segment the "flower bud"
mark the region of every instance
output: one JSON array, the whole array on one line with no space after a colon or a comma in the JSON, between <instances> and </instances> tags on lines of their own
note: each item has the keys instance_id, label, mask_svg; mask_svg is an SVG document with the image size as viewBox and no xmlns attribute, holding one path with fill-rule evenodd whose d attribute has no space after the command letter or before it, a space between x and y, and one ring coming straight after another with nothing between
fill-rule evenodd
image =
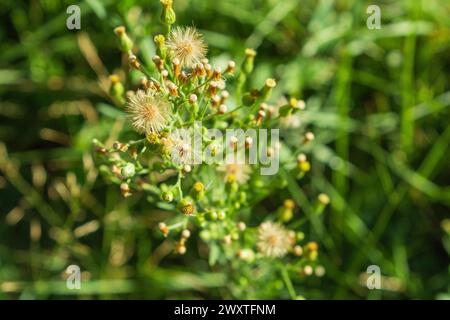
<instances>
[{"instance_id":1,"label":"flower bud","mask_svg":"<svg viewBox=\"0 0 450 320\"><path fill-rule=\"evenodd\" d=\"M297 245L293 248L294 255L299 257L300 256L303 254L303 248L301 246Z\"/></svg>"},{"instance_id":2,"label":"flower bud","mask_svg":"<svg viewBox=\"0 0 450 320\"><path fill-rule=\"evenodd\" d=\"M181 64L179 59L177 58L176 58L172 60L173 69L175 77L178 78L180 76L181 70Z\"/></svg>"},{"instance_id":3,"label":"flower bud","mask_svg":"<svg viewBox=\"0 0 450 320\"><path fill-rule=\"evenodd\" d=\"M160 0L161 3L163 7L163 10L161 16L161 21L165 24L170 26L171 25L175 23L176 19L176 15L172 7L173 1L174 0Z\"/></svg>"},{"instance_id":4,"label":"flower bud","mask_svg":"<svg viewBox=\"0 0 450 320\"><path fill-rule=\"evenodd\" d=\"M123 197L128 197L132 195L131 189L130 189L128 184L127 183L123 183L120 185L120 189Z\"/></svg>"},{"instance_id":5,"label":"flower bud","mask_svg":"<svg viewBox=\"0 0 450 320\"><path fill-rule=\"evenodd\" d=\"M308 143L314 140L315 137L313 133L311 132L306 132L304 136L304 144Z\"/></svg>"},{"instance_id":6,"label":"flower bud","mask_svg":"<svg viewBox=\"0 0 450 320\"><path fill-rule=\"evenodd\" d=\"M163 192L161 196L162 200L168 202L172 202L174 198L174 196L172 192L170 191L167 191Z\"/></svg>"},{"instance_id":7,"label":"flower bud","mask_svg":"<svg viewBox=\"0 0 450 320\"><path fill-rule=\"evenodd\" d=\"M133 47L133 42L128 36L126 32L126 30L124 26L119 26L114 29L115 34L118 36L120 43L120 50L125 53L130 53Z\"/></svg>"},{"instance_id":8,"label":"flower bud","mask_svg":"<svg viewBox=\"0 0 450 320\"><path fill-rule=\"evenodd\" d=\"M218 87L218 83L215 81L211 81L210 86L209 84L208 92L211 97L215 95L216 95Z\"/></svg>"},{"instance_id":9,"label":"flower bud","mask_svg":"<svg viewBox=\"0 0 450 320\"><path fill-rule=\"evenodd\" d=\"M183 198L179 203L178 205L178 209L185 215L191 215L195 212L195 208L192 201L191 200L187 198Z\"/></svg>"},{"instance_id":10,"label":"flower bud","mask_svg":"<svg viewBox=\"0 0 450 320\"><path fill-rule=\"evenodd\" d=\"M221 93L221 99L220 103L223 104L226 102L229 97L229 95L230 95L228 91L224 90Z\"/></svg>"},{"instance_id":11,"label":"flower bud","mask_svg":"<svg viewBox=\"0 0 450 320\"><path fill-rule=\"evenodd\" d=\"M222 71L220 67L216 67L214 70L213 74L213 78L216 82L217 81L221 80L221 75Z\"/></svg>"},{"instance_id":12,"label":"flower bud","mask_svg":"<svg viewBox=\"0 0 450 320\"><path fill-rule=\"evenodd\" d=\"M254 58L256 55L256 51L250 48L247 48L245 51L245 55L246 55L245 59L242 65L242 72L246 74L250 74L252 72L254 65Z\"/></svg>"},{"instance_id":13,"label":"flower bud","mask_svg":"<svg viewBox=\"0 0 450 320\"><path fill-rule=\"evenodd\" d=\"M164 222L160 222L158 226L160 231L161 231L166 238L169 233L169 230L167 226Z\"/></svg>"},{"instance_id":14,"label":"flower bud","mask_svg":"<svg viewBox=\"0 0 450 320\"><path fill-rule=\"evenodd\" d=\"M182 238L187 239L189 238L191 234L189 230L188 229L184 229L181 234Z\"/></svg>"},{"instance_id":15,"label":"flower bud","mask_svg":"<svg viewBox=\"0 0 450 320\"><path fill-rule=\"evenodd\" d=\"M319 193L318 199L321 204L325 206L329 204L330 200L329 196L327 194L323 193L321 193L320 195Z\"/></svg>"},{"instance_id":16,"label":"flower bud","mask_svg":"<svg viewBox=\"0 0 450 320\"><path fill-rule=\"evenodd\" d=\"M134 54L130 54L129 57L129 62L132 67L137 70L141 69L140 68L140 64L137 58Z\"/></svg>"},{"instance_id":17,"label":"flower bud","mask_svg":"<svg viewBox=\"0 0 450 320\"><path fill-rule=\"evenodd\" d=\"M236 64L234 61L229 61L227 67L225 71L226 74L232 75L234 73Z\"/></svg>"},{"instance_id":18,"label":"flower bud","mask_svg":"<svg viewBox=\"0 0 450 320\"><path fill-rule=\"evenodd\" d=\"M270 78L265 81L265 84L261 91L260 95L263 100L267 100L269 98L273 88L276 86L276 82L274 79Z\"/></svg>"},{"instance_id":19,"label":"flower bud","mask_svg":"<svg viewBox=\"0 0 450 320\"><path fill-rule=\"evenodd\" d=\"M123 167L122 167L121 171L121 175L125 178L127 179L132 178L135 174L135 165L132 163L128 163Z\"/></svg>"},{"instance_id":20,"label":"flower bud","mask_svg":"<svg viewBox=\"0 0 450 320\"><path fill-rule=\"evenodd\" d=\"M178 88L174 83L170 82L167 85L167 87L169 90L170 95L176 97L178 97Z\"/></svg>"},{"instance_id":21,"label":"flower bud","mask_svg":"<svg viewBox=\"0 0 450 320\"><path fill-rule=\"evenodd\" d=\"M192 94L189 96L189 103L192 104L196 103L198 99L197 96L198 95Z\"/></svg>"},{"instance_id":22,"label":"flower bud","mask_svg":"<svg viewBox=\"0 0 450 320\"><path fill-rule=\"evenodd\" d=\"M110 95L115 98L119 101L123 103L124 101L124 97L123 97L125 90L123 85L120 81L120 79L118 75L112 74L109 78L111 82L110 91Z\"/></svg>"},{"instance_id":23,"label":"flower bud","mask_svg":"<svg viewBox=\"0 0 450 320\"><path fill-rule=\"evenodd\" d=\"M179 241L181 242L177 242L174 249L175 253L182 255L184 255L186 252L186 247L183 242Z\"/></svg>"},{"instance_id":24,"label":"flower bud","mask_svg":"<svg viewBox=\"0 0 450 320\"><path fill-rule=\"evenodd\" d=\"M167 53L167 49L165 45L165 38L163 35L159 34L154 37L154 41L156 45L157 50L157 54L164 59L166 58Z\"/></svg>"},{"instance_id":25,"label":"flower bud","mask_svg":"<svg viewBox=\"0 0 450 320\"><path fill-rule=\"evenodd\" d=\"M220 114L224 114L226 113L228 109L226 105L224 104L220 105L219 108L218 113Z\"/></svg>"}]
</instances>

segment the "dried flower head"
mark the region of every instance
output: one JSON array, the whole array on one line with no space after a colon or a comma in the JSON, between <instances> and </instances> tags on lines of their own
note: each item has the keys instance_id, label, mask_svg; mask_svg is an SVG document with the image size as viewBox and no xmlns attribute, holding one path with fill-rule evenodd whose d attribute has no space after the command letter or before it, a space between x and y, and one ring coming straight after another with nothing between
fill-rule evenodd
<instances>
[{"instance_id":1,"label":"dried flower head","mask_svg":"<svg viewBox=\"0 0 450 320\"><path fill-rule=\"evenodd\" d=\"M166 43L166 47L169 49L169 53L173 59L177 58L180 62L182 66L190 67L199 62L204 58L207 51L207 47L203 39L202 35L198 33L194 27L175 27L170 34Z\"/></svg>"},{"instance_id":2,"label":"dried flower head","mask_svg":"<svg viewBox=\"0 0 450 320\"><path fill-rule=\"evenodd\" d=\"M138 90L135 95L129 97L126 109L129 114L129 117L134 128L140 133L148 134L161 131L167 123L171 116L170 106L169 103L160 96L150 91Z\"/></svg>"},{"instance_id":3,"label":"dried flower head","mask_svg":"<svg viewBox=\"0 0 450 320\"><path fill-rule=\"evenodd\" d=\"M271 257L281 257L285 255L292 245L288 232L283 226L277 223L268 222L264 222L259 226L258 231L258 244L257 242L258 249L264 256Z\"/></svg>"}]
</instances>

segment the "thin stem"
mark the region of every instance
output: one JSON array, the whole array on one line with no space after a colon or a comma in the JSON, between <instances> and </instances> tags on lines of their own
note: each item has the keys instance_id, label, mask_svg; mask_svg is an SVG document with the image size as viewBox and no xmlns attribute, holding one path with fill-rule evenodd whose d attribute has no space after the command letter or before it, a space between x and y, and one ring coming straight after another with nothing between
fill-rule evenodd
<instances>
[{"instance_id":1,"label":"thin stem","mask_svg":"<svg viewBox=\"0 0 450 320\"><path fill-rule=\"evenodd\" d=\"M286 267L283 265L281 268L281 273L283 280L285 283L287 289L291 297L291 299L295 300L297 296L294 287L290 278L289 277Z\"/></svg>"}]
</instances>

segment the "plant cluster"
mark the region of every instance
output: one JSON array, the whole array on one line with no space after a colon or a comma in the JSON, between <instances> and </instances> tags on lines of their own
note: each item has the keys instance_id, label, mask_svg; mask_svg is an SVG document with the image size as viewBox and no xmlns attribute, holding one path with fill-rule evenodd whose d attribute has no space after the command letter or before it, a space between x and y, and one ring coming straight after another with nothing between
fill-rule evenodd
<instances>
[{"instance_id":1,"label":"plant cluster","mask_svg":"<svg viewBox=\"0 0 450 320\"><path fill-rule=\"evenodd\" d=\"M301 180L312 168L303 148L314 140L314 134L301 126L301 115L306 103L296 98L282 95L282 90L275 90L278 81L269 77L258 89L249 87L257 52L247 48L241 63L229 61L223 65L207 58L208 47L204 38L194 27L175 26L176 17L171 0L161 0L162 8L161 20L167 28L167 33L154 36L156 51L152 59L153 65L147 65L139 56L139 51L123 25L114 29L122 52L128 63L125 78L115 74L110 76L110 97L126 115L131 129L142 138L115 142L111 146L94 139L94 145L100 172L111 182L118 185L124 198L144 195L150 209L173 212L170 218L159 223L159 231L163 237L173 239L174 254L185 255L195 233L207 247L210 266L223 268L236 285L234 296L244 296L250 278L259 277L260 285L280 287L280 278L292 298L298 297L291 280L313 275L323 276L326 270L318 262L318 243L306 240L302 229L306 220L298 218L302 214L297 202L287 197L279 199L271 212L257 212L259 204L275 194L282 194L287 184L287 176ZM256 147L270 160L279 161L279 171L272 175L261 175L262 163L249 164L249 151L262 141L259 137L245 135L251 129L281 129L281 140L273 139L266 148ZM240 129L244 134L232 136L223 142L211 135L209 129L219 130ZM314 214L320 215L329 202L327 194L320 194L315 202ZM293 136L290 132L300 132L300 141L288 141ZM230 149L233 161L225 161L229 155ZM237 161L238 155L242 155L244 162ZM200 149L193 148L199 141ZM207 162L206 155L213 159Z\"/></svg>"}]
</instances>

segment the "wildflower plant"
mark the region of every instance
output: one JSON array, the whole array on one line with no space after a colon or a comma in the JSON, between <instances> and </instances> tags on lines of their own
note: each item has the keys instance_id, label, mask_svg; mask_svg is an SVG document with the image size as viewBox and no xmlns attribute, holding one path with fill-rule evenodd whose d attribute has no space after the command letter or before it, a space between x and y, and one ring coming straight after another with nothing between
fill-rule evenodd
<instances>
[{"instance_id":1,"label":"wildflower plant","mask_svg":"<svg viewBox=\"0 0 450 320\"><path fill-rule=\"evenodd\" d=\"M311 239L307 241L302 231L301 210L293 200L286 196L268 212L261 211L261 202L275 194L285 194L287 176L302 179L310 170L311 165L302 148L314 139L313 133L302 128L300 120L306 103L293 97L274 95L277 80L269 78L257 88L249 87L257 52L246 48L240 63L230 61L224 65L211 63L207 56L208 49L204 36L193 27L175 26L176 16L171 0L161 0L162 8L161 19L168 33L154 35L155 49L151 65L146 64L140 57L140 52L123 26L118 26L115 30L121 50L128 63L121 77L115 74L110 76L110 97L125 115L136 138L128 141L117 141L111 145L94 139L94 145L100 170L106 179L117 185L124 198L144 195L149 210L162 210L170 213L165 220L159 222L156 232L173 241L173 254L183 255L197 246L201 256L205 243L209 265L225 272L233 285L230 289L232 297L255 298L264 297L264 290L276 288L288 292L293 299L299 297L293 284L314 273L320 277L325 273L318 261L318 244ZM296 142L280 140L278 134L279 130L301 132L302 139ZM266 175L262 169L268 164L262 159L278 162L280 167ZM317 214L321 214L329 199L326 194L318 196ZM234 132L223 139L218 132ZM259 161L249 161L254 150ZM267 139L263 139L259 132L269 133ZM194 236L201 240L201 244L193 240Z\"/></svg>"}]
</instances>

